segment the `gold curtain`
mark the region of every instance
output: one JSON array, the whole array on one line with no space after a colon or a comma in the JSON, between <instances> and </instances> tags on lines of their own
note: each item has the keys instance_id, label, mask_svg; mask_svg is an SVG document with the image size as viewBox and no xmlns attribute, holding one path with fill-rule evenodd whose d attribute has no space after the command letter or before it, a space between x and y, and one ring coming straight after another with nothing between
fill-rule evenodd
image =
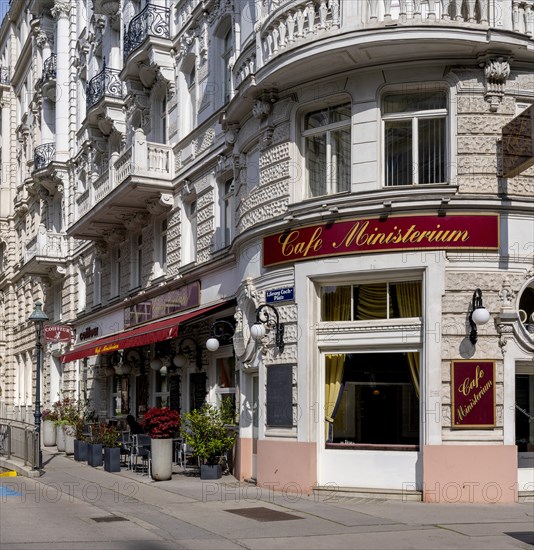
<instances>
[{"instance_id":1,"label":"gold curtain","mask_svg":"<svg viewBox=\"0 0 534 550\"><path fill-rule=\"evenodd\" d=\"M422 295L420 282L405 282L396 284L398 304L401 317L422 317ZM413 352L408 352L407 354L412 380L417 397L419 398L420 390L420 357L419 353Z\"/></svg>"},{"instance_id":2,"label":"gold curtain","mask_svg":"<svg viewBox=\"0 0 534 550\"><path fill-rule=\"evenodd\" d=\"M351 286L338 286L336 287L324 287L322 299L322 321L343 321L350 320L351 294Z\"/></svg>"},{"instance_id":3,"label":"gold curtain","mask_svg":"<svg viewBox=\"0 0 534 550\"><path fill-rule=\"evenodd\" d=\"M345 356L344 354L330 354L326 356L326 369L325 380L326 384L325 409L325 440L328 441L329 435L329 427L334 421L333 414L341 392L343 376Z\"/></svg>"},{"instance_id":4,"label":"gold curtain","mask_svg":"<svg viewBox=\"0 0 534 550\"><path fill-rule=\"evenodd\" d=\"M387 318L387 308L388 304L387 295L387 283L381 284L371 284L359 285L358 298L358 311L357 320L382 319Z\"/></svg>"}]
</instances>

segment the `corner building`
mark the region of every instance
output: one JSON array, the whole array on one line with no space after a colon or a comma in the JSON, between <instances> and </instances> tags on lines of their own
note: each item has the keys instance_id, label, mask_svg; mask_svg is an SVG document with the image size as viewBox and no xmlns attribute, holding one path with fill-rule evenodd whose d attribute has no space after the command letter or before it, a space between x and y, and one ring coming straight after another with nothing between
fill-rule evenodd
<instances>
[{"instance_id":1,"label":"corner building","mask_svg":"<svg viewBox=\"0 0 534 550\"><path fill-rule=\"evenodd\" d=\"M56 26L70 24L71 33L56 32L57 87L62 73L71 84L67 110L43 115L32 137L55 144L55 158L37 174L49 189L58 177L70 178L62 192L69 254L64 277L57 280L64 293L61 322L73 327L76 337L48 359L80 381L70 389L87 396L99 417L141 416L149 406L168 405L185 412L201 403L235 399L240 428L234 463L236 477L255 480L259 486L288 492L347 491L446 502L513 502L532 493L534 469L534 319L533 216L534 174L527 129L534 116L533 21L530 2L505 0L238 1L58 2ZM489 312L489 322L478 325L471 321L480 305ZM213 354L204 347L209 334L219 336L220 346ZM250 335L257 320L268 329L258 342ZM43 24L53 3L40 2ZM50 317L52 289L43 297ZM232 324L233 337L215 330ZM62 115L71 116L68 133Z\"/></svg>"}]
</instances>

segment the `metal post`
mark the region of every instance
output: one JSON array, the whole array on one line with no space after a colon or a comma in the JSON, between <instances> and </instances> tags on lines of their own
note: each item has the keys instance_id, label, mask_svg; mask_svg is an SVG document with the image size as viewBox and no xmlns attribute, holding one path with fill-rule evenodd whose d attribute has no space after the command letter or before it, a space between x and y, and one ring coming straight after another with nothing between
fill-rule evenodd
<instances>
[{"instance_id":1,"label":"metal post","mask_svg":"<svg viewBox=\"0 0 534 550\"><path fill-rule=\"evenodd\" d=\"M35 408L34 416L35 420L35 432L37 436L36 440L38 455L37 467L40 471L42 467L41 434L41 421L40 398L40 388L42 361L42 345L41 340L42 326L42 322L37 322L36 325L36 381Z\"/></svg>"}]
</instances>

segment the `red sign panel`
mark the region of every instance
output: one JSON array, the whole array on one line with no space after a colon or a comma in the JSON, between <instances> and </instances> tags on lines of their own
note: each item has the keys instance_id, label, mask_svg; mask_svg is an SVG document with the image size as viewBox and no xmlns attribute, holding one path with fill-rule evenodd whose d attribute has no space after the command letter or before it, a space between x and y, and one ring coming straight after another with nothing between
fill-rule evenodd
<instances>
[{"instance_id":1,"label":"red sign panel","mask_svg":"<svg viewBox=\"0 0 534 550\"><path fill-rule=\"evenodd\" d=\"M499 249L499 215L476 215L467 215L440 216L432 215L387 217L387 219L371 218L336 222L291 229L263 238L263 265L268 266L284 263L329 256L386 251L397 251L443 249Z\"/></svg>"},{"instance_id":2,"label":"red sign panel","mask_svg":"<svg viewBox=\"0 0 534 550\"><path fill-rule=\"evenodd\" d=\"M73 336L73 333L71 328L67 326L48 325L44 327L44 336L46 341L55 342L70 342Z\"/></svg>"},{"instance_id":3,"label":"red sign panel","mask_svg":"<svg viewBox=\"0 0 534 550\"><path fill-rule=\"evenodd\" d=\"M452 361L451 377L452 393L452 428L460 429L481 428L493 428L495 424L495 363L491 361L464 360L464 361Z\"/></svg>"}]
</instances>

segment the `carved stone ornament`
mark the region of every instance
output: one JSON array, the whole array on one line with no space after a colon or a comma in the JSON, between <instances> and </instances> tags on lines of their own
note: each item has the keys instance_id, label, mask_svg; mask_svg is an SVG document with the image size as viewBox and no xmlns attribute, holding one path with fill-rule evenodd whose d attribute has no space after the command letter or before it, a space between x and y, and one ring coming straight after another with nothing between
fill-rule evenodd
<instances>
[{"instance_id":1,"label":"carved stone ornament","mask_svg":"<svg viewBox=\"0 0 534 550\"><path fill-rule=\"evenodd\" d=\"M252 113L255 118L261 120L267 117L270 113L272 109L272 105L270 101L263 98L261 98L256 100L253 106Z\"/></svg>"},{"instance_id":2,"label":"carved stone ornament","mask_svg":"<svg viewBox=\"0 0 534 550\"><path fill-rule=\"evenodd\" d=\"M55 265L57 266L50 267L47 272L47 276L50 281L55 282L57 282L65 278L66 274L66 268L59 266Z\"/></svg>"},{"instance_id":3,"label":"carved stone ornament","mask_svg":"<svg viewBox=\"0 0 534 550\"><path fill-rule=\"evenodd\" d=\"M126 230L118 228L114 230L106 232L103 236L105 241L111 245L114 246L122 244L126 239Z\"/></svg>"},{"instance_id":4,"label":"carved stone ornament","mask_svg":"<svg viewBox=\"0 0 534 550\"><path fill-rule=\"evenodd\" d=\"M135 212L137 213L123 216L123 224L128 231L137 232L144 228L148 223L148 216L143 212Z\"/></svg>"},{"instance_id":5,"label":"carved stone ornament","mask_svg":"<svg viewBox=\"0 0 534 550\"><path fill-rule=\"evenodd\" d=\"M486 82L485 100L489 102L491 111L495 112L502 101L505 93L507 79L510 74L510 65L508 59L502 56L486 61L484 65L484 71Z\"/></svg>"},{"instance_id":6,"label":"carved stone ornament","mask_svg":"<svg viewBox=\"0 0 534 550\"><path fill-rule=\"evenodd\" d=\"M515 297L516 293L514 292L512 288L508 277L505 277L503 281L501 290L499 292L499 296L501 300L504 307L509 307L512 305L512 301Z\"/></svg>"},{"instance_id":7,"label":"carved stone ornament","mask_svg":"<svg viewBox=\"0 0 534 550\"><path fill-rule=\"evenodd\" d=\"M64 1L56 0L53 7L49 10L55 20L62 18L68 18L71 9L70 2Z\"/></svg>"},{"instance_id":8,"label":"carved stone ornament","mask_svg":"<svg viewBox=\"0 0 534 550\"><path fill-rule=\"evenodd\" d=\"M96 241L95 244L95 255L97 258L104 259L108 257L109 255L109 248L107 243L103 241Z\"/></svg>"},{"instance_id":9,"label":"carved stone ornament","mask_svg":"<svg viewBox=\"0 0 534 550\"><path fill-rule=\"evenodd\" d=\"M173 205L173 198L172 194L168 194L162 193L159 198L148 200L146 204L148 212L154 216L158 216L171 209Z\"/></svg>"}]
</instances>

